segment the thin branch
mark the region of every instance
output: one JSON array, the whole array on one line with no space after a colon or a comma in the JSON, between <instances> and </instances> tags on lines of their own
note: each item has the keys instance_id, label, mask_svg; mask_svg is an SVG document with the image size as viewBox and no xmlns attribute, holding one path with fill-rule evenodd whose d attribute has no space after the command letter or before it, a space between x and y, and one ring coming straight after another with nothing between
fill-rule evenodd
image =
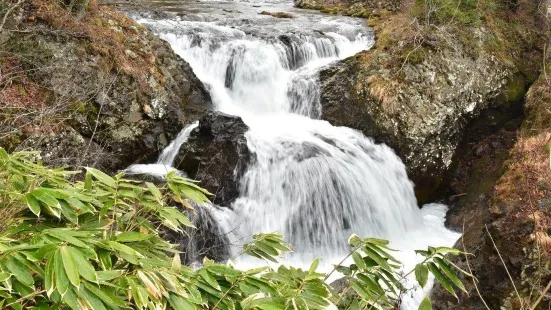
<instances>
[{"instance_id":1,"label":"thin branch","mask_svg":"<svg viewBox=\"0 0 551 310\"><path fill-rule=\"evenodd\" d=\"M522 300L518 291L511 275L499 251L494 241L494 240L487 227L487 225L485 225L486 232L487 232L497 253L503 265L510 280L512 284L520 304L521 305L523 304Z\"/></svg>"}]
</instances>

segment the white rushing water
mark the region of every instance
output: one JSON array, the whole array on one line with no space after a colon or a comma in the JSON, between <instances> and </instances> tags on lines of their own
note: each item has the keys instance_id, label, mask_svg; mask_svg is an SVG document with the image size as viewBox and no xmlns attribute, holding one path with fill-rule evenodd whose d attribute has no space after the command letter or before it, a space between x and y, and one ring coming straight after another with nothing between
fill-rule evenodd
<instances>
[{"instance_id":1,"label":"white rushing water","mask_svg":"<svg viewBox=\"0 0 551 310\"><path fill-rule=\"evenodd\" d=\"M319 18L316 23L325 24L325 31L312 31L318 24L299 25L312 28L307 31L252 35L236 26L206 21L163 21L141 20L172 45L174 50L190 64L199 78L209 89L216 108L223 112L241 116L250 129L246 135L249 149L257 158L248 168L241 181L241 194L230 209L209 208L222 233L227 234L232 244L241 244L257 232L280 232L296 251L285 258L287 263L306 267L315 257L322 258L321 269L328 269L348 254L347 238L354 233L364 237L378 237L391 240L391 246L400 250L397 255L404 263L404 269L409 271L418 260L413 250L424 249L428 246L452 246L460 235L444 229L444 219L447 207L437 204L427 205L419 209L411 182L401 161L389 147L375 143L358 131L344 127L336 127L320 119L318 70L323 66L370 48L373 43L373 36L370 30L354 19L340 20ZM169 169L179 147L193 129L189 126L165 151L153 169ZM411 297L406 297L403 309L415 309L424 293L418 289ZM258 260L241 257L234 263L245 267L262 263Z\"/></svg>"}]
</instances>

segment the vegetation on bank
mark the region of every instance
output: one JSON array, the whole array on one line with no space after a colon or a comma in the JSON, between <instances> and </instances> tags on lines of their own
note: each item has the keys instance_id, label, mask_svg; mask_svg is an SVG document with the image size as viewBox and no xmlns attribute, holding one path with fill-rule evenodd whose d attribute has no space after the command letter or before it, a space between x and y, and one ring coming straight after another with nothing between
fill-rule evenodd
<instances>
[{"instance_id":1,"label":"vegetation on bank","mask_svg":"<svg viewBox=\"0 0 551 310\"><path fill-rule=\"evenodd\" d=\"M177 247L162 239L167 230L183 233L194 226L179 208L194 210L187 199L204 204L209 194L194 182L171 173L162 187L146 182L126 179L122 173L112 177L92 168L87 168L83 181L70 181L79 171L46 168L37 161L38 154L30 152L9 154L0 147L0 303L3 309L49 309L53 308L90 309L202 309L322 309L332 304L348 309L393 309L407 291L400 281L407 275L399 271L401 263L392 256L388 241L372 238L362 239L354 234L349 238L353 263L349 266L339 265L329 274L316 272L318 261L314 261L309 270L281 266L276 269L265 267L249 270L237 270L230 264L221 264L205 259L198 270L182 265ZM412 270L419 284L425 287L430 272L452 294L464 288L445 254L458 255L460 251L447 248L431 248L417 253L426 258ZM237 255L247 255L276 263L279 256L291 250L278 234L259 234ZM345 290L336 293L326 281L332 273L340 273L346 280ZM425 299L419 309L431 309L430 301Z\"/></svg>"}]
</instances>

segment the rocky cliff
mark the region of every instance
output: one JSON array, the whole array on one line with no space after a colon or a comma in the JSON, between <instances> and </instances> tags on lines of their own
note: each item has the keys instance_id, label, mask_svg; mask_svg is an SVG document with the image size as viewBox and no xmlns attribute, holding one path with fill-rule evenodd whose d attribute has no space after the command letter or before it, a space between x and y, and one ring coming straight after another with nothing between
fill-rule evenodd
<instances>
[{"instance_id":1,"label":"rocky cliff","mask_svg":"<svg viewBox=\"0 0 551 310\"><path fill-rule=\"evenodd\" d=\"M120 13L91 1L87 10L79 11L56 1L21 0L0 31L0 41L3 47L0 57L1 80L0 103L3 112L0 116L0 145L10 150L33 149L42 150L43 160L54 165L89 165L113 172L135 162L153 160L160 150L170 142L184 125L197 119L211 108L209 95L188 64L174 53L166 42L159 39L146 29Z\"/></svg>"},{"instance_id":2,"label":"rocky cliff","mask_svg":"<svg viewBox=\"0 0 551 310\"><path fill-rule=\"evenodd\" d=\"M551 173L549 158L549 147L551 139L551 114L548 109L551 105L551 83L544 71L528 91L524 108L525 119L518 132L497 131L484 140L471 145L472 151L461 160L459 169L467 172L464 178L458 177L451 187L465 195L453 203L452 211L449 215L449 226L464 231L464 236L456 246L473 254L470 258L462 257L455 260L458 265L472 272L478 278L477 285L469 278L464 278L469 295L460 294L459 303L439 286L434 289L432 295L437 309L486 309L485 303L492 309L548 309L551 304L549 289L551 282ZM551 67L548 61L546 71Z\"/></svg>"},{"instance_id":3,"label":"rocky cliff","mask_svg":"<svg viewBox=\"0 0 551 310\"><path fill-rule=\"evenodd\" d=\"M448 227L465 233L455 246L474 255L457 258L456 264L474 275L477 280L462 275L469 294L458 293L458 300L437 284L430 296L435 309L548 309L551 302L549 291L551 284L551 202L549 144L551 140L551 119L548 108L551 104L551 85L547 74L551 69L548 59L549 22L544 15L548 7L537 1L487 1L450 3L443 1L409 3L405 0L398 11L384 16L370 16L369 23L375 27L377 42L373 49L340 62L321 73L323 118L335 124L356 128L379 141L392 146L403 159L421 200L444 196L435 194L436 189L445 187L451 209L448 215Z\"/></svg>"},{"instance_id":4,"label":"rocky cliff","mask_svg":"<svg viewBox=\"0 0 551 310\"><path fill-rule=\"evenodd\" d=\"M423 201L435 198L434 194L454 165L455 157L468 125L490 109L494 115L485 121L493 127L520 114L523 97L528 87L536 78L541 66L542 51L546 21L536 1L519 2L512 8L504 1L484 1L473 4L466 4L452 8L444 0L433 3L443 6L438 13L427 13L428 8L418 3L402 3L403 9L384 18L371 19L377 38L374 48L337 64L321 73L323 118L335 125L342 125L359 129L379 142L384 142L395 149L408 168L408 172L415 184L418 197Z\"/></svg>"}]
</instances>

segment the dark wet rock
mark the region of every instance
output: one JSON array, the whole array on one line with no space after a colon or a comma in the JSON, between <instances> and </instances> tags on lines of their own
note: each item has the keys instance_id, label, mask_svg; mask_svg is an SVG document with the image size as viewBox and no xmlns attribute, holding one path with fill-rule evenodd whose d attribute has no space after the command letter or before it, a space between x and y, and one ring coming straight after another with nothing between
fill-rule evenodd
<instances>
[{"instance_id":1,"label":"dark wet rock","mask_svg":"<svg viewBox=\"0 0 551 310\"><path fill-rule=\"evenodd\" d=\"M193 130L187 142L181 148L175 162L177 168L184 171L192 178L201 181L200 185L215 195L211 200L216 204L227 207L239 196L239 180L248 164L252 158L247 146L247 142L244 134L248 131L248 126L244 124L240 117L228 115L220 112L211 112L199 121L199 126Z\"/></svg>"},{"instance_id":2,"label":"dark wet rock","mask_svg":"<svg viewBox=\"0 0 551 310\"><path fill-rule=\"evenodd\" d=\"M176 205L180 210L186 214L195 227L186 230L185 235L179 232L169 231L165 231L164 238L173 243L178 244L177 249L182 252L181 256L182 262L188 265L202 262L205 257L218 262L222 262L228 259L230 255L230 243L226 234L220 231L216 222L209 210L219 208L218 206L200 206L192 202L189 203L196 209L192 211L181 205Z\"/></svg>"}]
</instances>

